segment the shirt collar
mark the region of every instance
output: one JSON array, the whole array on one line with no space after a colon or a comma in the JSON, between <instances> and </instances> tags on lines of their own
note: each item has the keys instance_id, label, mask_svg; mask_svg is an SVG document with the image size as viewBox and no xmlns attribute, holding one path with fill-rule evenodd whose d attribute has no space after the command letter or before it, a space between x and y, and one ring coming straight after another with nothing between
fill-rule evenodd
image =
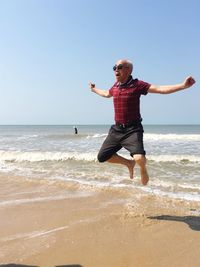
<instances>
[{"instance_id":1,"label":"shirt collar","mask_svg":"<svg viewBox=\"0 0 200 267\"><path fill-rule=\"evenodd\" d=\"M117 85L120 89L121 88L125 87L133 82L133 79L131 74L128 79L125 83L122 83L118 82Z\"/></svg>"}]
</instances>

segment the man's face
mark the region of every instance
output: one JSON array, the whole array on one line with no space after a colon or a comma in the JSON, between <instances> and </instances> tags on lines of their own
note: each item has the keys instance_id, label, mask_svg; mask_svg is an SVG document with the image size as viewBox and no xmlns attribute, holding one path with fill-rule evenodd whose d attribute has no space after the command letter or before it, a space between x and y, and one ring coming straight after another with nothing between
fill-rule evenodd
<instances>
[{"instance_id":1,"label":"man's face","mask_svg":"<svg viewBox=\"0 0 200 267\"><path fill-rule=\"evenodd\" d=\"M131 73L130 67L129 64L123 61L118 61L114 67L113 66L114 73L115 71L115 76L117 81L123 83L127 81Z\"/></svg>"}]
</instances>

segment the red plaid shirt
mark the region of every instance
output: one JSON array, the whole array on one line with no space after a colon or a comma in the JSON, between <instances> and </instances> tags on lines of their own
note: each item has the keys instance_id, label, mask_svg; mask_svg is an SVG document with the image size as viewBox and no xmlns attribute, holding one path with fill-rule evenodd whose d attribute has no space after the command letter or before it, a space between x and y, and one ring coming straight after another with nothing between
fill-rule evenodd
<instances>
[{"instance_id":1,"label":"red plaid shirt","mask_svg":"<svg viewBox=\"0 0 200 267\"><path fill-rule=\"evenodd\" d=\"M127 82L123 84L116 82L109 91L110 95L113 96L114 107L115 113L115 122L117 123L124 124L128 124L132 122L133 121L141 119L140 108L140 96L142 95L146 95L150 86L150 84L139 80L138 79L134 79L133 80L132 75Z\"/></svg>"}]
</instances>

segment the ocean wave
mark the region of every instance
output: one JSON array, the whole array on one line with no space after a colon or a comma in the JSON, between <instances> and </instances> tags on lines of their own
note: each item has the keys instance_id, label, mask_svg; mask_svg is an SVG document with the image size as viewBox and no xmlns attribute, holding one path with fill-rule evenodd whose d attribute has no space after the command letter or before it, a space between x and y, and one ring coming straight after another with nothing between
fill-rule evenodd
<instances>
[{"instance_id":1,"label":"ocean wave","mask_svg":"<svg viewBox=\"0 0 200 267\"><path fill-rule=\"evenodd\" d=\"M78 139L85 138L89 137L88 136L88 134L48 134L46 135L40 135L41 138L48 139L64 140Z\"/></svg>"},{"instance_id":2,"label":"ocean wave","mask_svg":"<svg viewBox=\"0 0 200 267\"><path fill-rule=\"evenodd\" d=\"M5 161L14 162L20 162L27 161L31 162L48 161L59 161L74 160L81 161L79 160L88 161L95 161L96 159L96 154L90 153L67 152L52 152L48 151L44 152L34 151L0 151L0 161L7 162Z\"/></svg>"},{"instance_id":3,"label":"ocean wave","mask_svg":"<svg viewBox=\"0 0 200 267\"><path fill-rule=\"evenodd\" d=\"M165 196L170 198L171 199L180 199L188 201L200 201L200 196L199 194L194 192L195 193L189 192L176 192L164 191L159 188L155 188L153 189L149 187L143 187L142 190L143 191L150 194L162 197Z\"/></svg>"},{"instance_id":4,"label":"ocean wave","mask_svg":"<svg viewBox=\"0 0 200 267\"><path fill-rule=\"evenodd\" d=\"M105 137L108 135L106 134L92 134L94 135L89 135L88 134L87 139L94 138L100 138Z\"/></svg>"},{"instance_id":5,"label":"ocean wave","mask_svg":"<svg viewBox=\"0 0 200 267\"><path fill-rule=\"evenodd\" d=\"M148 133L144 134L144 140L149 141L181 141L200 141L200 134L155 134Z\"/></svg>"},{"instance_id":6,"label":"ocean wave","mask_svg":"<svg viewBox=\"0 0 200 267\"><path fill-rule=\"evenodd\" d=\"M147 158L152 161L157 162L183 162L187 163L185 162L199 163L200 161L200 155L149 155Z\"/></svg>"},{"instance_id":7,"label":"ocean wave","mask_svg":"<svg viewBox=\"0 0 200 267\"><path fill-rule=\"evenodd\" d=\"M97 153L95 152L87 152L83 153L77 152L65 152L43 151L45 152L39 151L8 151L0 150L0 162L22 162L24 161L29 162L50 161L68 161L66 160L83 161L92 162L97 161ZM149 161L158 162L185 162L200 163L200 155L172 155L168 154L170 155L148 155L147 158Z\"/></svg>"},{"instance_id":8,"label":"ocean wave","mask_svg":"<svg viewBox=\"0 0 200 267\"><path fill-rule=\"evenodd\" d=\"M200 134L162 134L148 133L144 133L144 139L148 141L157 141L161 140L172 141L200 141ZM65 134L45 135L40 137L42 137L50 139L65 139L63 140L70 139L77 139L81 138L92 139L105 138L107 135L107 133L100 133L86 134L82 133L77 135L71 134ZM33 136L31 137L35 137L37 136Z\"/></svg>"},{"instance_id":9,"label":"ocean wave","mask_svg":"<svg viewBox=\"0 0 200 267\"><path fill-rule=\"evenodd\" d=\"M33 135L21 135L17 137L14 137L18 140L25 140L34 138L38 138L40 136L36 134L31 134Z\"/></svg>"}]
</instances>

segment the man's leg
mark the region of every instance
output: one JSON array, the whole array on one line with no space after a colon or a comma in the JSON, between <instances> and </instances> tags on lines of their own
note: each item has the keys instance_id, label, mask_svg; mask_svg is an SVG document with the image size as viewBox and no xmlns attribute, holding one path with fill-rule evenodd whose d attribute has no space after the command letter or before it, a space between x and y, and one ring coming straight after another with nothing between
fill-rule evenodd
<instances>
[{"instance_id":1,"label":"man's leg","mask_svg":"<svg viewBox=\"0 0 200 267\"><path fill-rule=\"evenodd\" d=\"M145 155L140 154L136 154L133 156L135 161L139 166L140 167L141 181L144 186L145 185L147 184L149 180L149 176L146 168L146 159Z\"/></svg>"},{"instance_id":2,"label":"man's leg","mask_svg":"<svg viewBox=\"0 0 200 267\"><path fill-rule=\"evenodd\" d=\"M133 179L134 172L135 160L133 159L134 160L130 159L130 160L123 157L117 154L114 154L112 157L107 160L109 163L113 163L125 165L128 168L130 176L130 179Z\"/></svg>"},{"instance_id":3,"label":"man's leg","mask_svg":"<svg viewBox=\"0 0 200 267\"><path fill-rule=\"evenodd\" d=\"M129 171L130 177L132 180L134 171L133 170L135 165L135 161L134 159L130 159L130 160L118 155L117 152L122 148L122 144L121 146L120 142L122 135L123 134L118 131L117 132L113 126L112 126L107 137L102 145L97 157L99 162L106 162L104 161L111 163L121 164L127 167Z\"/></svg>"}]
</instances>

